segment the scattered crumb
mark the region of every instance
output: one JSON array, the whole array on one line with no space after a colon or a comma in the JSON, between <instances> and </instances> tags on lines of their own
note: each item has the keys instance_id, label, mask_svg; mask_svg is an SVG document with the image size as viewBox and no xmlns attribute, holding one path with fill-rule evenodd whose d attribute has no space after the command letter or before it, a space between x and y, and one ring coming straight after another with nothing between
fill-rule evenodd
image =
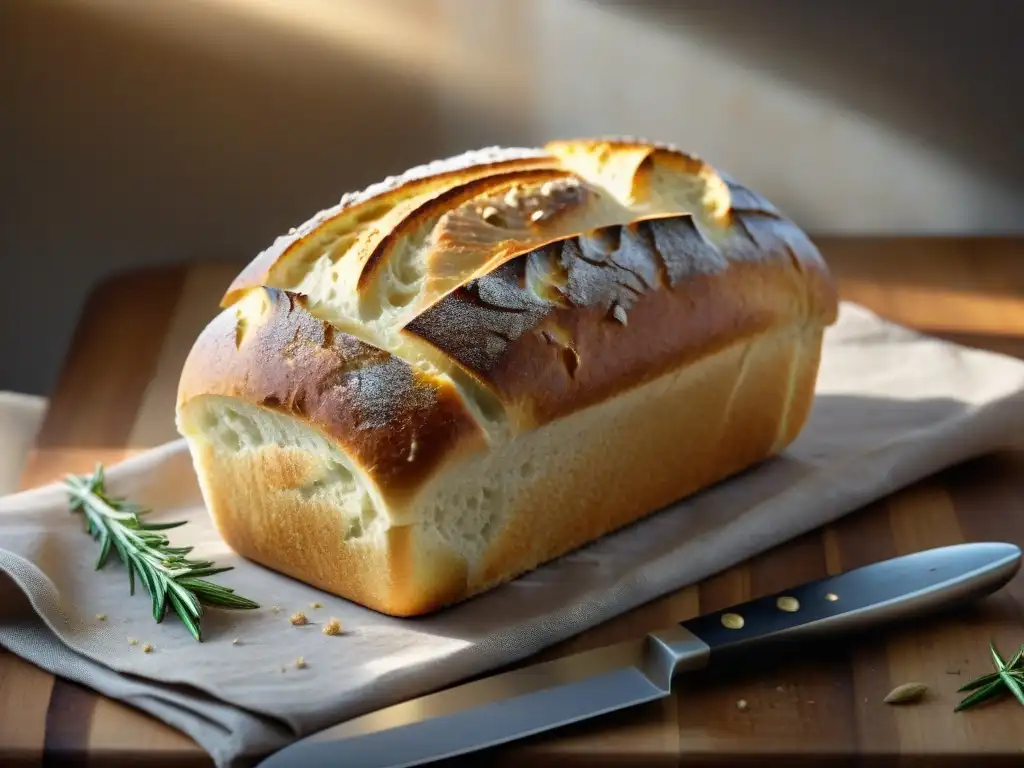
<instances>
[{"instance_id":1,"label":"scattered crumb","mask_svg":"<svg viewBox=\"0 0 1024 768\"><path fill-rule=\"evenodd\" d=\"M95 616L96 620L101 621L106 621L107 617L108 616L104 613L97 613Z\"/></svg>"},{"instance_id":2,"label":"scattered crumb","mask_svg":"<svg viewBox=\"0 0 1024 768\"><path fill-rule=\"evenodd\" d=\"M273 605L270 610L274 613L279 613L281 610L280 606L276 605Z\"/></svg>"},{"instance_id":3,"label":"scattered crumb","mask_svg":"<svg viewBox=\"0 0 1024 768\"><path fill-rule=\"evenodd\" d=\"M809 700L808 699L807 704L812 705L816 703L814 700Z\"/></svg>"},{"instance_id":4,"label":"scattered crumb","mask_svg":"<svg viewBox=\"0 0 1024 768\"><path fill-rule=\"evenodd\" d=\"M300 612L296 612L290 619L291 623L296 626L300 626L305 625L309 623L307 618L304 613Z\"/></svg>"},{"instance_id":5,"label":"scattered crumb","mask_svg":"<svg viewBox=\"0 0 1024 768\"><path fill-rule=\"evenodd\" d=\"M332 617L323 627L322 631L325 635L336 636L342 634L342 628L339 620Z\"/></svg>"},{"instance_id":6,"label":"scattered crumb","mask_svg":"<svg viewBox=\"0 0 1024 768\"><path fill-rule=\"evenodd\" d=\"M138 644L138 640L133 637L128 637L127 640L128 644L134 646Z\"/></svg>"},{"instance_id":7,"label":"scattered crumb","mask_svg":"<svg viewBox=\"0 0 1024 768\"><path fill-rule=\"evenodd\" d=\"M778 685L775 690L779 693L785 693L786 691L785 687L781 685Z\"/></svg>"},{"instance_id":8,"label":"scattered crumb","mask_svg":"<svg viewBox=\"0 0 1024 768\"><path fill-rule=\"evenodd\" d=\"M739 710L743 711L748 709L748 702L744 699L738 700L736 705Z\"/></svg>"},{"instance_id":9,"label":"scattered crumb","mask_svg":"<svg viewBox=\"0 0 1024 768\"><path fill-rule=\"evenodd\" d=\"M240 645L241 643L241 639L237 637L232 640L232 644L235 645Z\"/></svg>"},{"instance_id":10,"label":"scattered crumb","mask_svg":"<svg viewBox=\"0 0 1024 768\"><path fill-rule=\"evenodd\" d=\"M304 657L299 656L295 663L295 667L298 669L303 669L307 667Z\"/></svg>"},{"instance_id":11,"label":"scattered crumb","mask_svg":"<svg viewBox=\"0 0 1024 768\"><path fill-rule=\"evenodd\" d=\"M142 646L142 649L144 653L148 653L152 652L153 648L152 644L147 643Z\"/></svg>"},{"instance_id":12,"label":"scattered crumb","mask_svg":"<svg viewBox=\"0 0 1024 768\"><path fill-rule=\"evenodd\" d=\"M318 602L312 602L309 606L313 609L318 609L322 607L322 604Z\"/></svg>"}]
</instances>

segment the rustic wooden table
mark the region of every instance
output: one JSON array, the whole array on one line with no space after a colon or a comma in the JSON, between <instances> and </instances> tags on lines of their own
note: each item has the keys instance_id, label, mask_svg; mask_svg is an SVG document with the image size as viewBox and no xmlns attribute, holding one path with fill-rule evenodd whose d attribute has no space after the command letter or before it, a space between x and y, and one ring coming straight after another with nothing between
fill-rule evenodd
<instances>
[{"instance_id":1,"label":"rustic wooden table","mask_svg":"<svg viewBox=\"0 0 1024 768\"><path fill-rule=\"evenodd\" d=\"M750 763L833 765L889 763L1024 765L1024 710L1013 701L954 715L955 689L970 677L991 671L986 646L991 636L1007 650L1024 642L1024 576L1018 576L1006 589L974 609L841 645L686 682L671 699L496 751L487 758L496 763L731 765ZM172 418L177 374L192 340L210 317L237 265L179 267L117 277L97 288L86 309L23 480L24 488L52 481L67 472L89 471L97 460L110 463L175 437ZM749 598L899 554L962 541L1003 539L1024 545L1024 454L1004 453L961 465L699 584L642 607L543 654L550 657L622 639ZM1024 239L817 239L840 281L842 294L894 320L963 343L1024 357ZM210 765L209 759L190 739L134 709L52 676L0 650L0 753L30 763L86 759L90 765ZM912 680L928 682L933 693L919 705L895 708L880 701L894 685Z\"/></svg>"}]
</instances>

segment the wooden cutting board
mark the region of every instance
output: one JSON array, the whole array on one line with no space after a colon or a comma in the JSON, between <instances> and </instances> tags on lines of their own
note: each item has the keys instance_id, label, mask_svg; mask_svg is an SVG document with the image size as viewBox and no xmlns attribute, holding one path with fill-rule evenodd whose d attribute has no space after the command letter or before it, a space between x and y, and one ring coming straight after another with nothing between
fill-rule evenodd
<instances>
[{"instance_id":1,"label":"wooden cutting board","mask_svg":"<svg viewBox=\"0 0 1024 768\"><path fill-rule=\"evenodd\" d=\"M1024 642L1024 576L1018 576L1005 590L974 609L840 645L685 681L671 699L494 751L487 758L499 764L740 765L750 763L833 765L920 762L934 764L1024 765L1024 708L1011 701L955 715L956 687L991 670L986 647L990 637L1008 652ZM118 276L97 288L86 307L22 483L25 488L51 481L68 472L86 472L98 461L109 463L174 438L173 403L178 371L195 336L217 310L218 297L240 265L181 266ZM642 607L542 654L548 658L625 638L766 593L896 555L963 541L1004 540L1024 545L1024 454L1007 452L959 466L694 586ZM891 319L953 340L1024 357L1024 239L817 239L840 282L842 294ZM87 758L90 765L166 763L177 766L212 764L192 740L136 710L49 675L0 650L0 764ZM895 708L881 702L891 687L909 681L925 682L932 690L922 703Z\"/></svg>"}]
</instances>

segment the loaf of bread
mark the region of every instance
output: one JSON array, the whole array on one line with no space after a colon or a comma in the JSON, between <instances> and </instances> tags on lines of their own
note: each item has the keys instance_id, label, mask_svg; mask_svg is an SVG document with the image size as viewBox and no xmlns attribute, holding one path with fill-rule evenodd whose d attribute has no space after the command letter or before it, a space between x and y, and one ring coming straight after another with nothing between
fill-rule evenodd
<instances>
[{"instance_id":1,"label":"loaf of bread","mask_svg":"<svg viewBox=\"0 0 1024 768\"><path fill-rule=\"evenodd\" d=\"M380 612L398 616L426 614L494 587L784 450L802 429L812 403L824 329L837 318L837 293L822 258L803 232L758 194L673 147L625 139L552 142L541 149L488 149L426 165L352 195L277 240L240 273L225 295L220 313L199 336L181 373L177 425L188 443L207 506L224 540L241 556Z\"/></svg>"}]
</instances>

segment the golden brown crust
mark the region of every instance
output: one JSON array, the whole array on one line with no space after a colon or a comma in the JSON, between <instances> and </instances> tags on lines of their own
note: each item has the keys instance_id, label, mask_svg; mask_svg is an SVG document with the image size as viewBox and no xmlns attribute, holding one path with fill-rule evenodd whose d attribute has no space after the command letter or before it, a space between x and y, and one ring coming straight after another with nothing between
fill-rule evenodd
<instances>
[{"instance_id":1,"label":"golden brown crust","mask_svg":"<svg viewBox=\"0 0 1024 768\"><path fill-rule=\"evenodd\" d=\"M272 245L260 254L235 278L222 300L221 307L227 307L239 300L246 291L264 285L276 286L280 282L276 270L299 249L312 248L327 235L358 231L394 206L414 198L437 194L447 189L498 173L554 167L555 162L547 153L534 149L491 147L417 167L373 185L358 193L345 195L337 205L320 212L285 235L278 237Z\"/></svg>"},{"instance_id":2,"label":"golden brown crust","mask_svg":"<svg viewBox=\"0 0 1024 768\"><path fill-rule=\"evenodd\" d=\"M689 216L657 220L596 231L549 246L508 263L451 294L408 324L403 331L427 342L466 368L477 380L494 389L510 410L515 428L529 429L606 399L682 365L780 326L814 320L830 322L829 308L835 306L834 289L825 272L790 224L778 228L774 219L742 213L743 225L720 251L705 240ZM746 250L755 249L758 261L746 260Z\"/></svg>"},{"instance_id":3,"label":"golden brown crust","mask_svg":"<svg viewBox=\"0 0 1024 768\"><path fill-rule=\"evenodd\" d=\"M716 172L703 160L667 144L645 141L630 137L611 137L602 139L550 141L543 149L559 159L560 164L588 179L601 180L622 199L641 201L650 196L654 170L660 166L668 166L674 174L714 180L715 186L720 186Z\"/></svg>"},{"instance_id":4,"label":"golden brown crust","mask_svg":"<svg viewBox=\"0 0 1024 768\"><path fill-rule=\"evenodd\" d=\"M627 421L617 420L597 406L594 415L579 414L580 421L588 424L587 440L578 443L576 455L566 458L564 466L531 484L508 515L509 523L487 551L478 580L466 586L469 597L632 523L731 476L772 455L791 440L807 420L819 360L812 350L820 341L820 330L782 329L729 348L695 366L685 364L635 391ZM672 388L673 377L693 378ZM660 398L649 393L661 389Z\"/></svg>"},{"instance_id":5,"label":"golden brown crust","mask_svg":"<svg viewBox=\"0 0 1024 768\"><path fill-rule=\"evenodd\" d=\"M261 295L249 298L250 304L259 304L259 316L251 317L239 310L225 310L202 332L186 361L179 386L179 409L195 396L230 396L314 425L328 434L350 455L357 466L368 468L385 494L393 499L416 489L462 450L482 450L484 436L450 383L414 369L400 359L337 330L307 313L303 298L275 289L259 289Z\"/></svg>"},{"instance_id":6,"label":"golden brown crust","mask_svg":"<svg viewBox=\"0 0 1024 768\"><path fill-rule=\"evenodd\" d=\"M837 292L820 255L804 233L760 195L674 147L631 139L553 142L540 149L470 154L384 182L319 215L260 255L237 279L224 298L225 309L199 337L182 374L178 409L210 510L227 542L246 557L393 616L423 614L481 592L779 452L800 433L813 400L823 330L837 318ZM233 444L216 422L248 407L235 429L254 429L258 437Z\"/></svg>"},{"instance_id":7,"label":"golden brown crust","mask_svg":"<svg viewBox=\"0 0 1024 768\"><path fill-rule=\"evenodd\" d=\"M573 178L569 172L558 169L543 168L520 170L490 174L484 177L447 186L443 191L426 199L421 197L415 199L419 204L384 234L366 260L355 287L361 291L366 290L369 283L388 263L388 258L392 252L427 223L453 213L466 203L482 196L501 195L514 186L539 186ZM443 230L439 234L435 248L439 251L449 250L454 243L450 233ZM585 201L580 197L571 201L579 208ZM475 211L477 219L491 217ZM500 249L503 242L499 240L494 243Z\"/></svg>"},{"instance_id":8,"label":"golden brown crust","mask_svg":"<svg viewBox=\"0 0 1024 768\"><path fill-rule=\"evenodd\" d=\"M437 541L430 521L390 527L379 537L351 537L335 506L293 491L318 476L319 457L306 451L272 445L257 453L224 453L199 440L191 445L209 509L225 542L242 556L383 613L396 616L417 616L457 603L646 516L683 497L722 480L779 451L795 437L805 423L813 398L813 386L818 368L822 327L781 327L665 374L627 393L530 433L531 454L539 457L515 487L502 520L474 568L457 550ZM240 488L246 489L245 504L238 503Z\"/></svg>"}]
</instances>

